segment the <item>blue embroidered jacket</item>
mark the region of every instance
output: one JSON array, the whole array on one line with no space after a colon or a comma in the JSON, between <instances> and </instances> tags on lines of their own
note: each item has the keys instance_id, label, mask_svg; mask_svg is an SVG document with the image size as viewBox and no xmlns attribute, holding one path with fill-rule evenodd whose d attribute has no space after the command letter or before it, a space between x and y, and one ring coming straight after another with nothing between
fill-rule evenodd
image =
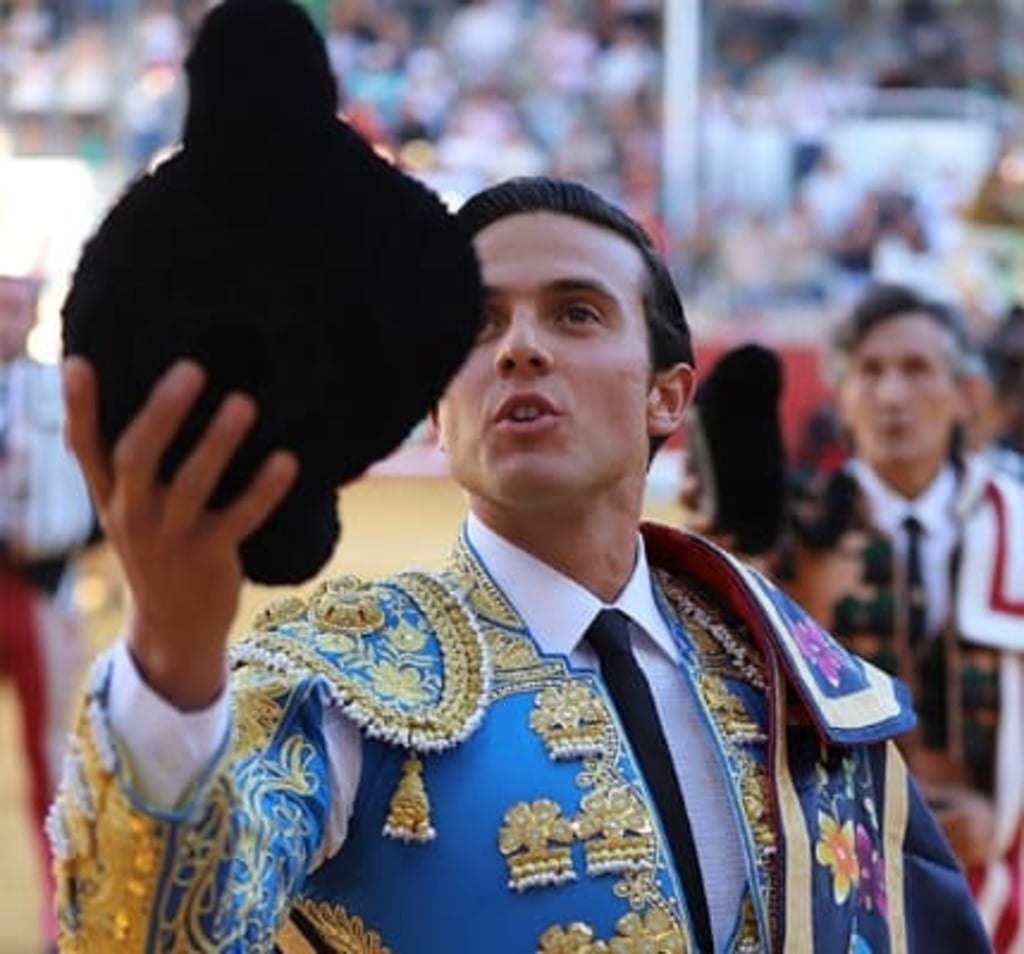
<instances>
[{"instance_id":1,"label":"blue embroidered jacket","mask_svg":"<svg viewBox=\"0 0 1024 954\"><path fill-rule=\"evenodd\" d=\"M598 677L539 651L515 612L463 541L443 574L405 574L368 584L350 577L326 583L309 600L286 600L270 607L235 654L233 735L224 752L173 813L153 812L139 801L105 723L106 667L97 667L52 825L58 857L62 951L324 951L411 954L482 951L515 954L691 951L690 915L647 792ZM988 946L964 882L891 741L914 722L902 686L846 652L773 585L700 539L651 525L644 530L658 598L682 649L682 667L718 745L746 855L747 887L727 951L986 951ZM323 717L327 706L339 706L364 729L364 763L352 821L341 851L317 865L329 802Z\"/></svg>"}]
</instances>

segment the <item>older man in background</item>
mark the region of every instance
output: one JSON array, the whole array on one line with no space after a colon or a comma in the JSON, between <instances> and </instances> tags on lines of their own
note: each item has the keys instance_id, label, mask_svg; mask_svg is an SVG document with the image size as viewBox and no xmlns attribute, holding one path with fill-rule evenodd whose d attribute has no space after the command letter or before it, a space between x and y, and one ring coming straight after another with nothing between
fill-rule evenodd
<instances>
[{"instance_id":1,"label":"older man in background","mask_svg":"<svg viewBox=\"0 0 1024 954\"><path fill-rule=\"evenodd\" d=\"M854 455L833 477L822 495L796 509L796 542L786 588L847 646L901 677L912 689L920 725L902 746L968 876L997 951L1024 951L1022 929L1021 829L1024 805L1024 486L996 469L980 454L962 452L959 432L967 420L969 384L978 364L956 314L899 286L879 286L868 290L836 334L833 357L839 411L852 439Z\"/></svg>"}]
</instances>

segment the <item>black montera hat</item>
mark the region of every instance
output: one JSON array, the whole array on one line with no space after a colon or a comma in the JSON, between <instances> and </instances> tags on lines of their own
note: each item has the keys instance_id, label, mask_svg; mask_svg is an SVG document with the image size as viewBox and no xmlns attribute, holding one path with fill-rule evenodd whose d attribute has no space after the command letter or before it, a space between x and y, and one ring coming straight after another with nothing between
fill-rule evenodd
<instances>
[{"instance_id":1,"label":"black montera hat","mask_svg":"<svg viewBox=\"0 0 1024 954\"><path fill-rule=\"evenodd\" d=\"M732 349L719 358L698 387L687 420L687 453L691 456L703 489L703 507L712 518L711 532L732 536L737 550L754 556L770 549L782 531L785 503L786 458L779 411L783 377L781 362L774 352L757 344L745 344Z\"/></svg>"},{"instance_id":2,"label":"black montera hat","mask_svg":"<svg viewBox=\"0 0 1024 954\"><path fill-rule=\"evenodd\" d=\"M240 388L257 399L260 418L210 500L221 506L244 487L271 448L292 448L302 461L298 484L273 515L241 547L247 577L265 583L298 582L314 574L328 559L338 538L336 489L396 447L438 398L474 342L482 313L481 274L470 242L440 200L422 184L397 170L337 116L337 94L323 42L305 13L290 0L226 0L205 18L186 63L190 93L182 149L128 186L84 249L63 311L65 351L89 358L99 374L103 438L112 445L168 365L186 355L207 368L210 384L163 463L162 478L169 478L227 392Z\"/></svg>"}]
</instances>

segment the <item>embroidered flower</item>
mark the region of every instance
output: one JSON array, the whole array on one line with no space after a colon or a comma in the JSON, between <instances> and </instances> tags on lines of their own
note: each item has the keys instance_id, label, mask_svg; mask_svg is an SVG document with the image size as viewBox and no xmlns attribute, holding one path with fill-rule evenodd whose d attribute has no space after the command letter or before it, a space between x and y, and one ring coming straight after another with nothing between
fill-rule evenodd
<instances>
[{"instance_id":1,"label":"embroidered flower","mask_svg":"<svg viewBox=\"0 0 1024 954\"><path fill-rule=\"evenodd\" d=\"M844 663L844 654L825 631L815 624L806 619L795 623L793 631L803 655L827 680L833 686L838 686L840 674Z\"/></svg>"},{"instance_id":2,"label":"embroidered flower","mask_svg":"<svg viewBox=\"0 0 1024 954\"><path fill-rule=\"evenodd\" d=\"M885 889L885 871L882 857L868 830L862 824L856 826L856 852L860 874L860 904L869 911L876 910L883 916L887 916L887 899Z\"/></svg>"},{"instance_id":3,"label":"embroidered flower","mask_svg":"<svg viewBox=\"0 0 1024 954\"><path fill-rule=\"evenodd\" d=\"M665 911L655 908L644 917L632 911L620 919L616 925L617 937L609 942L609 951L616 954L684 954L686 949L682 932L673 918Z\"/></svg>"},{"instance_id":4,"label":"embroidered flower","mask_svg":"<svg viewBox=\"0 0 1024 954\"><path fill-rule=\"evenodd\" d=\"M412 667L400 667L386 661L378 664L373 670L373 680L379 691L403 702L411 704L423 701L430 693L424 684L421 672Z\"/></svg>"},{"instance_id":5,"label":"embroidered flower","mask_svg":"<svg viewBox=\"0 0 1024 954\"><path fill-rule=\"evenodd\" d=\"M600 788L584 797L581 803L581 810L577 820L580 837L585 839L598 835L603 837L620 839L627 833L648 833L651 829L651 815L634 790L624 785Z\"/></svg>"},{"instance_id":6,"label":"embroidered flower","mask_svg":"<svg viewBox=\"0 0 1024 954\"><path fill-rule=\"evenodd\" d=\"M540 798L531 804L521 803L514 806L506 813L505 822L499 833L499 848L506 855L521 849L538 849L546 847L550 842L570 844L574 837L572 823L561 815L561 807L554 801Z\"/></svg>"},{"instance_id":7,"label":"embroidered flower","mask_svg":"<svg viewBox=\"0 0 1024 954\"><path fill-rule=\"evenodd\" d=\"M540 938L538 954L607 954L607 946L602 942L595 939L593 929L588 925L576 922L565 928L558 926L550 927Z\"/></svg>"},{"instance_id":8,"label":"embroidered flower","mask_svg":"<svg viewBox=\"0 0 1024 954\"><path fill-rule=\"evenodd\" d=\"M823 813L819 813L819 823L820 835L816 848L815 856L819 863L831 869L833 881L833 895L837 904L846 903L852 888L859 883L860 871L856 849L853 823L848 821L842 825L835 819Z\"/></svg>"}]
</instances>

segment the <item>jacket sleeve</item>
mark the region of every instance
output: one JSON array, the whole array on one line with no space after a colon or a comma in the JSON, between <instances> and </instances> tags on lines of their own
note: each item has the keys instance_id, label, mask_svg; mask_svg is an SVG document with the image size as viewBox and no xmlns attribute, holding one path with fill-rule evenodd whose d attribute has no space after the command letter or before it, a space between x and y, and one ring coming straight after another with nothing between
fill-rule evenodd
<instances>
[{"instance_id":1,"label":"jacket sleeve","mask_svg":"<svg viewBox=\"0 0 1024 954\"><path fill-rule=\"evenodd\" d=\"M108 724L109 661L101 656L86 692L49 827L55 858L61 951L70 952L198 951L269 952L322 840L329 799L323 726L324 697L315 679L293 680L253 666L236 671L233 682L232 730L228 741L209 768L169 811L152 808L135 789L126 761L119 752Z\"/></svg>"},{"instance_id":2,"label":"jacket sleeve","mask_svg":"<svg viewBox=\"0 0 1024 954\"><path fill-rule=\"evenodd\" d=\"M963 873L913 778L907 773L905 787L907 802L903 852L903 883L907 945L909 951L949 950L983 954L992 948Z\"/></svg>"}]
</instances>

